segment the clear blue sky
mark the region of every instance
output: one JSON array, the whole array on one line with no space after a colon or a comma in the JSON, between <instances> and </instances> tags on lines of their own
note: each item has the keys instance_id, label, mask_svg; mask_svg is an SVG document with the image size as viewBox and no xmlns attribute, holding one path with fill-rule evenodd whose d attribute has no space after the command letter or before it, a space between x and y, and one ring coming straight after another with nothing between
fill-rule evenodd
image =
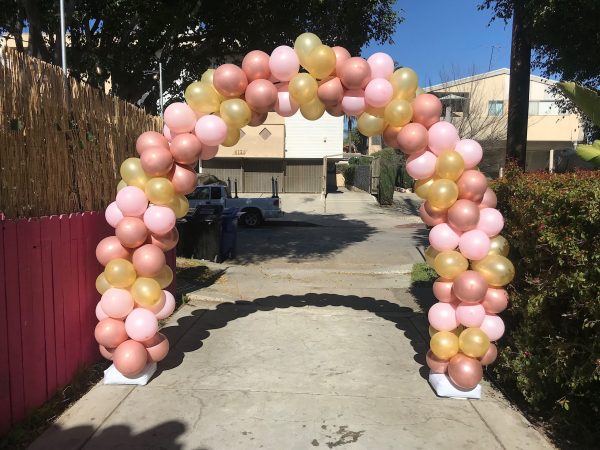
<instances>
[{"instance_id":1,"label":"clear blue sky","mask_svg":"<svg viewBox=\"0 0 600 450\"><path fill-rule=\"evenodd\" d=\"M453 66L457 67L460 75L467 76L473 74L473 66L476 74L488 71L492 46L495 46L491 66L492 70L510 66L511 23L505 25L503 21L496 20L490 24L491 12L488 10L478 11L479 0L399 0L394 8L403 9L404 21L398 26L393 38L395 43L391 45L380 45L373 43L364 47L361 54L365 58L378 51L382 51L391 55L393 59L401 65L413 68L418 73L420 86L440 83L440 71L451 72Z\"/></svg>"}]
</instances>

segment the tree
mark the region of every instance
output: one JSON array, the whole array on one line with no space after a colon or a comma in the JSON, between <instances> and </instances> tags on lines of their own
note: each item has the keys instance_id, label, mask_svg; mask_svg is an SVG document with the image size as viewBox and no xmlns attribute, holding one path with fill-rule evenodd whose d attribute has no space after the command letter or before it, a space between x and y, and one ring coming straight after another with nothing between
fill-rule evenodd
<instances>
[{"instance_id":1,"label":"tree","mask_svg":"<svg viewBox=\"0 0 600 450\"><path fill-rule=\"evenodd\" d=\"M110 77L113 94L132 102L136 102L150 111L156 111L158 88L155 78L158 67L158 54L163 64L163 78L167 97L177 98L188 83L199 78L203 71L226 61L239 63L247 50L260 49L269 52L280 44L292 45L294 37L307 30L313 31L327 44L344 46L355 55L368 41L391 42L396 25L402 21L401 14L393 9L394 0L353 0L289 1L260 0L253 2L241 2L233 0L140 0L118 1L65 0L66 22L69 31L67 60L70 75L101 87ZM15 39L17 49L57 65L60 61L59 2L52 0L9 0L0 11L0 29L2 33ZM22 39L22 34L27 28L29 32L28 46Z\"/></svg>"}]
</instances>

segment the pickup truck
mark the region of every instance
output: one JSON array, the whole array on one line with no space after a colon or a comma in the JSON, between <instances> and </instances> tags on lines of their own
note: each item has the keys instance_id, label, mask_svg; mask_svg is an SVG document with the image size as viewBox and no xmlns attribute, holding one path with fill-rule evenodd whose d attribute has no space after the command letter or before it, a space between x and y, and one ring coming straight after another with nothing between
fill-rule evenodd
<instances>
[{"instance_id":1,"label":"pickup truck","mask_svg":"<svg viewBox=\"0 0 600 450\"><path fill-rule=\"evenodd\" d=\"M241 223L248 227L255 227L261 224L267 219L277 218L282 217L284 213L281 209L281 202L279 197L249 198L232 198L231 194L227 186L215 184L198 186L193 193L187 195L190 207L190 214L194 211L197 206L204 205L220 205L224 208L237 208L243 213L240 219Z\"/></svg>"}]
</instances>

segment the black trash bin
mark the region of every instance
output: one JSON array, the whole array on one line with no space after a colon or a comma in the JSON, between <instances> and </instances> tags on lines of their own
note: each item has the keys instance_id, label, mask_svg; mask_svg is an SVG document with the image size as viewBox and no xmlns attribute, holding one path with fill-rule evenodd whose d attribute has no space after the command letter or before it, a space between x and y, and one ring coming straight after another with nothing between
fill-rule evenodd
<instances>
[{"instance_id":1,"label":"black trash bin","mask_svg":"<svg viewBox=\"0 0 600 450\"><path fill-rule=\"evenodd\" d=\"M237 232L239 208L226 208L222 214L222 227L220 247L220 261L233 258L236 256L237 242Z\"/></svg>"},{"instance_id":2,"label":"black trash bin","mask_svg":"<svg viewBox=\"0 0 600 450\"><path fill-rule=\"evenodd\" d=\"M220 205L202 205L197 207L193 214L178 222L177 226L180 236L177 250L177 254L184 257L191 257L215 262L219 260L220 254L222 227L222 219L223 207Z\"/></svg>"}]
</instances>

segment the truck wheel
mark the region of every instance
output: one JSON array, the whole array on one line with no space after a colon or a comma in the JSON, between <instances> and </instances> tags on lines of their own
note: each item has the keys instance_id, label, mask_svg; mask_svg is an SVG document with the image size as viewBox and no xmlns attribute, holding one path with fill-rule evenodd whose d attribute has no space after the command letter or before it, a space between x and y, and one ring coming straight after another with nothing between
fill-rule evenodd
<instances>
[{"instance_id":1,"label":"truck wheel","mask_svg":"<svg viewBox=\"0 0 600 450\"><path fill-rule=\"evenodd\" d=\"M243 225L247 227L256 227L260 225L262 221L262 218L260 212L253 210L246 210L241 217Z\"/></svg>"}]
</instances>

